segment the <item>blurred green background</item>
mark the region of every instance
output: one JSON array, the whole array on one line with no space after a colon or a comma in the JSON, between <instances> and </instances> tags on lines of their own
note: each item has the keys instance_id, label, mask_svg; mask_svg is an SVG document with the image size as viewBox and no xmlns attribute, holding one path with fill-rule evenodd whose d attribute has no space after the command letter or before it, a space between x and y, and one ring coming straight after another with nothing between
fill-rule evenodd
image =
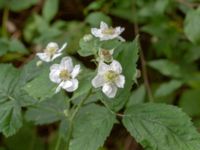
<instances>
[{"instance_id":1,"label":"blurred green background","mask_svg":"<svg viewBox=\"0 0 200 150\"><path fill-rule=\"evenodd\" d=\"M84 35L90 32L90 27L99 27L100 21L104 21L113 27L118 26L126 27L122 35L126 40L130 41L134 39L137 34L139 34L141 47L140 58L138 65L141 75L133 89L132 100L128 103L138 103L147 101L148 99L152 99L156 102L161 102L176 105L180 107L191 116L196 127L200 130L200 38L200 0L94 0L0 0L0 62L5 63L12 62L16 67L20 67L34 57L36 52L41 50L49 41L54 41L60 44L68 41L68 47L66 50L69 55L72 55L90 67L90 58L83 59L78 56L77 52L80 38ZM1 134L0 139L0 150L49 150L54 149L55 143L57 136L57 124L33 127L33 125L27 123L16 135L6 139ZM102 150L141 150L140 146L133 140L123 127L116 125Z\"/></svg>"}]
</instances>

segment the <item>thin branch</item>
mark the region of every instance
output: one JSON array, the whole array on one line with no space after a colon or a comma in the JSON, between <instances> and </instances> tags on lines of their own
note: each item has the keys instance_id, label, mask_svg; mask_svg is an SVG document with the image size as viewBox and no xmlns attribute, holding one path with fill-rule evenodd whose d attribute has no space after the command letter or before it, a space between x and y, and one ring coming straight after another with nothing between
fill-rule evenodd
<instances>
[{"instance_id":1,"label":"thin branch","mask_svg":"<svg viewBox=\"0 0 200 150\"><path fill-rule=\"evenodd\" d=\"M147 90L147 94L148 94L149 101L153 102L153 97L151 88L150 83L148 78L148 74L146 66L146 62L142 48L140 48L140 57L142 73L143 78L146 90ZM135 21L134 26L134 30L136 35L139 35L139 28L137 22L138 21ZM132 5L132 11L134 15L136 13L134 1ZM137 41L140 43L140 40Z\"/></svg>"}]
</instances>

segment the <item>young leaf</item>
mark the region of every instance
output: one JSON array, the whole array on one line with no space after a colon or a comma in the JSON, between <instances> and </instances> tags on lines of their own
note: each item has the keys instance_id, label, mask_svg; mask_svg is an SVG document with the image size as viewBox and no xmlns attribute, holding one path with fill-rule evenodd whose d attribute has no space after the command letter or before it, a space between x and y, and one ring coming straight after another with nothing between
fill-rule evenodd
<instances>
[{"instance_id":1,"label":"young leaf","mask_svg":"<svg viewBox=\"0 0 200 150\"><path fill-rule=\"evenodd\" d=\"M113 126L113 125L116 121L115 116L112 114L106 109L104 107L93 104L86 106L82 108L75 119L75 125L73 129L73 138L71 141L69 150L96 150L101 146L103 145Z\"/></svg>"},{"instance_id":2,"label":"young leaf","mask_svg":"<svg viewBox=\"0 0 200 150\"><path fill-rule=\"evenodd\" d=\"M130 133L136 140L138 142L145 148L143 149L152 150L199 150L200 144L200 135L192 124L189 117L179 109L173 106L162 104L155 104L150 103L146 104L137 104L130 107L126 110L123 119L123 123L124 125Z\"/></svg>"}]
</instances>

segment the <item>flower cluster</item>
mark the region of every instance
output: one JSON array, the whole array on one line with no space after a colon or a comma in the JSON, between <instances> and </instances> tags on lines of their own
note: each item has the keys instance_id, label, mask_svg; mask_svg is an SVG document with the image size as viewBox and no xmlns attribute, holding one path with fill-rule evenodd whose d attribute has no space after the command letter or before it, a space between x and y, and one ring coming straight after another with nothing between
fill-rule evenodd
<instances>
[{"instance_id":1,"label":"flower cluster","mask_svg":"<svg viewBox=\"0 0 200 150\"><path fill-rule=\"evenodd\" d=\"M97 88L102 87L102 90L104 94L110 98L112 98L116 96L117 90L119 88L123 88L125 83L125 78L122 74L122 67L120 63L116 60L113 59L113 57L114 49L109 50L102 48L100 48L98 52L99 58L97 58L98 63L97 74L92 80L92 84L94 88ZM68 56L63 58L62 59L60 63L61 64L53 64L50 68L50 72L49 76L50 80L58 85L55 92L60 92L61 88L69 92L73 92L74 91L78 88L79 82L77 79L77 77L80 72L80 65L77 65L73 66L73 64L72 59ZM91 31L92 34L93 35L88 34L90 35L84 36L84 41L88 42L88 40L92 39L92 35L95 36L96 37L100 39L100 41L110 40L116 38L122 40L120 41L124 41L124 40L120 35L124 30L124 28L118 27L114 28L112 27L108 27L107 23L101 22L100 27L100 29L96 28L92 28ZM54 61L53 60L62 55L62 53L63 49L67 46L66 42L60 49L57 43L51 42L46 46L46 47L43 52L35 54L43 61L48 62Z\"/></svg>"}]
</instances>

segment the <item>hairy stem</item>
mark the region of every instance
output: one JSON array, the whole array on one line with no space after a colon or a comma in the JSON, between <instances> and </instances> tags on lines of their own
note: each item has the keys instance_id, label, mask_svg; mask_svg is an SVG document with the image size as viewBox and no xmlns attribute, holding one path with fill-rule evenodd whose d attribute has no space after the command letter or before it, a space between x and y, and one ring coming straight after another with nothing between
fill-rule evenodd
<instances>
[{"instance_id":1,"label":"hairy stem","mask_svg":"<svg viewBox=\"0 0 200 150\"><path fill-rule=\"evenodd\" d=\"M88 98L92 92L92 89L90 89L90 90L86 96L84 96L86 97L82 99L79 103L76 108L73 112L71 117L69 119L69 127L68 131L70 131L68 133L66 145L67 148L65 149L68 150L69 148L69 146L72 135L73 129L73 125L74 119L76 116L78 112L84 103Z\"/></svg>"}]
</instances>

